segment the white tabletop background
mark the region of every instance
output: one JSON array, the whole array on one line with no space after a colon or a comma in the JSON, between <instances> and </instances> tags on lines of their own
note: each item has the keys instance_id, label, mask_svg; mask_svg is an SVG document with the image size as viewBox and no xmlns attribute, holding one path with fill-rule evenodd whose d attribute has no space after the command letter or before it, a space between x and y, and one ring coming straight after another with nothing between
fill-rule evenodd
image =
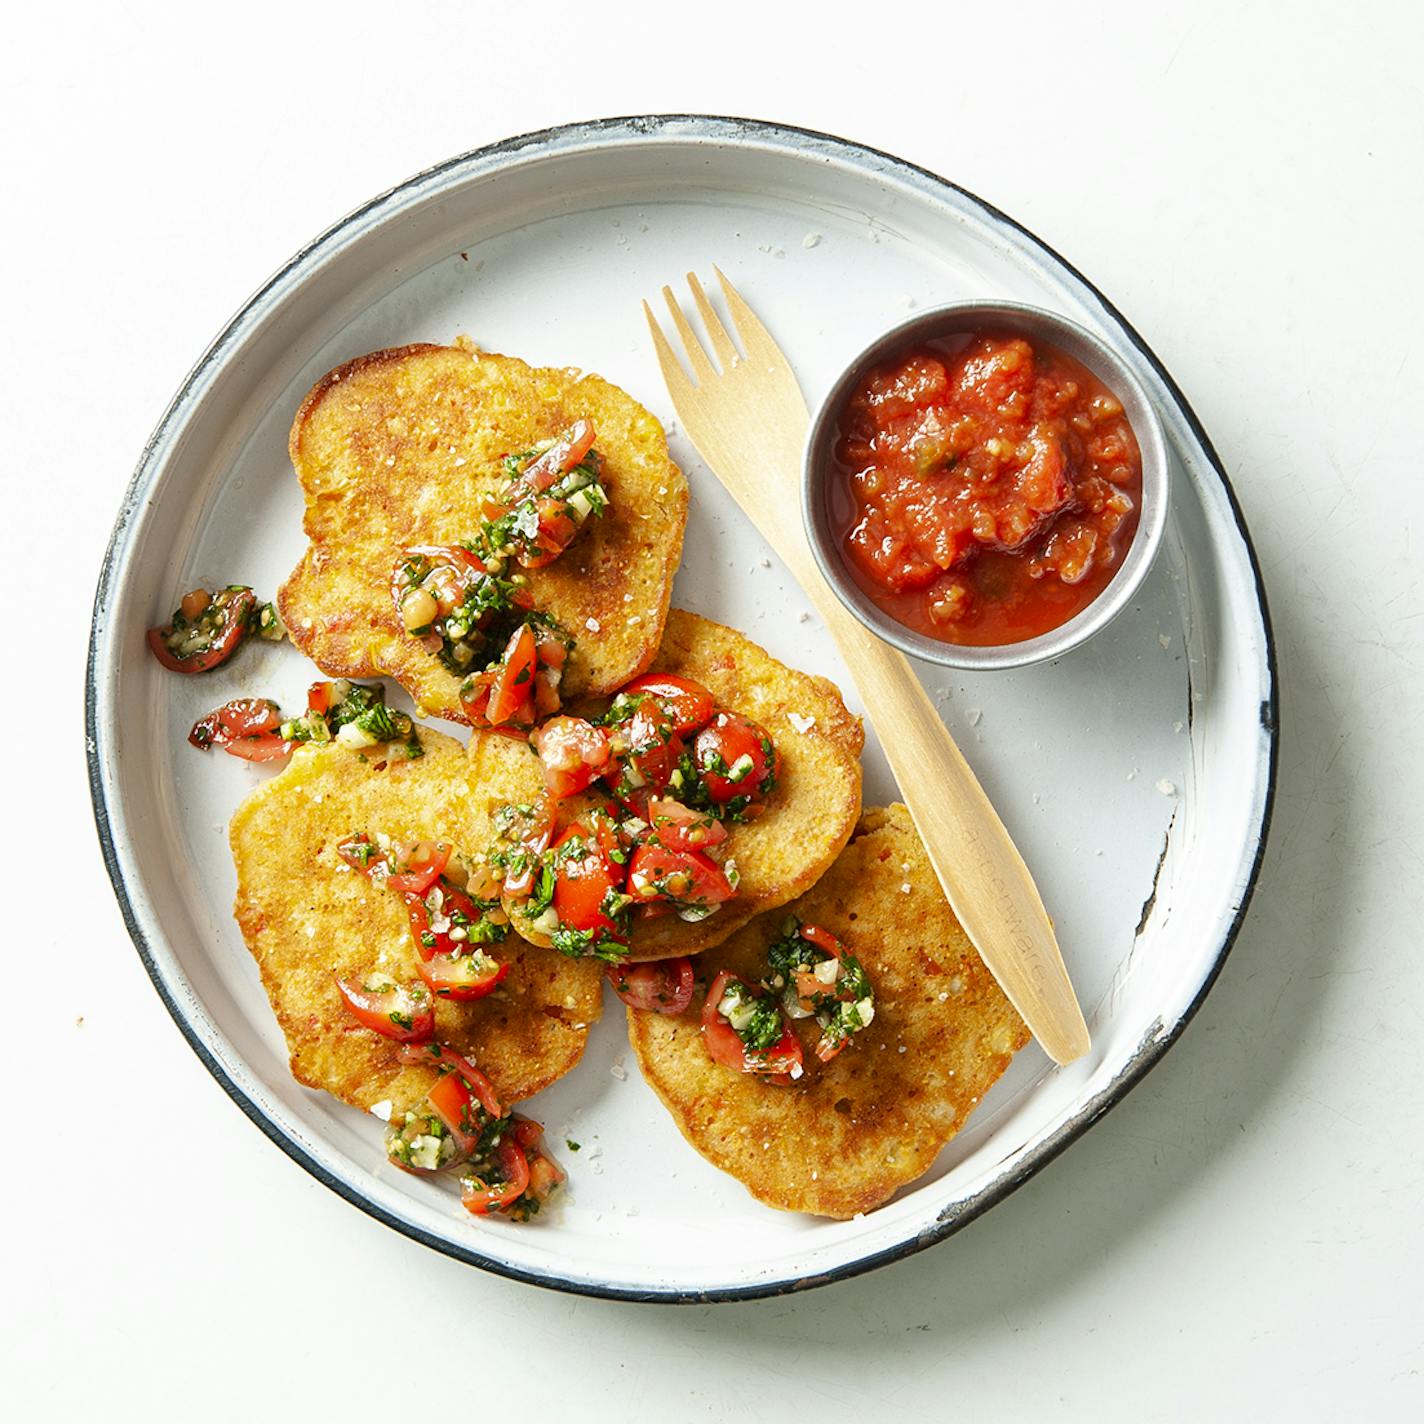
<instances>
[{"instance_id":1,"label":"white tabletop background","mask_svg":"<svg viewBox=\"0 0 1424 1424\"><path fill-rule=\"evenodd\" d=\"M1 1349L7 1418L396 1418L413 1410L602 1420L775 1418L795 1410L854 1417L1176 1419L1424 1417L1424 945L1424 735L1424 599L1420 537L1424 211L1423 26L1415 4L862 4L859 21L807 4L443 6L350 0L340 5L34 5L7 10L0 129L5 184L0 388L13 437L0 460L10 753L5 778L8 986L3 1041L11 1092ZM183 1043L130 948L99 860L83 770L82 674L93 586L119 498L147 435L193 359L261 280L335 217L422 167L512 133L604 114L693 111L753 115L841 133L936 169L1014 215L1105 288L1180 380L1232 473L1268 583L1282 672L1283 742L1274 827L1256 901L1223 976L1178 1047L1120 1107L1015 1196L945 1244L875 1274L794 1298L716 1307L641 1307L561 1296L479 1274L386 1230L316 1183L252 1128Z\"/></svg>"}]
</instances>

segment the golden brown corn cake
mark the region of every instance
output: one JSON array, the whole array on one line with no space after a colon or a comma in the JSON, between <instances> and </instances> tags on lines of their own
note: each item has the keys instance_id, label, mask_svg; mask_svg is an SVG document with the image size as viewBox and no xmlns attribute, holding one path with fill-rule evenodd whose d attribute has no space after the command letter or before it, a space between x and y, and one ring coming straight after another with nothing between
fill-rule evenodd
<instances>
[{"instance_id":1,"label":"golden brown corn cake","mask_svg":"<svg viewBox=\"0 0 1424 1424\"><path fill-rule=\"evenodd\" d=\"M409 761L400 745L357 752L336 744L301 747L285 770L249 795L234 817L229 834L239 879L234 911L288 1044L294 1077L365 1110L387 1099L401 1109L421 1100L436 1076L432 1068L400 1064L397 1044L359 1025L344 1007L333 981L333 971L360 979L377 968L402 981L416 979L415 956L403 900L342 862L335 847L355 832L386 833L396 840L441 839L465 850L471 819L472 790L463 746L448 736L422 729L417 733L425 755ZM513 934L491 951L512 967L498 990L482 1000L464 1004L436 1000L436 1038L470 1059L487 1074L506 1103L526 1098L557 1080L580 1060L590 1025L601 1013L601 967L526 944Z\"/></svg>"},{"instance_id":2,"label":"golden brown corn cake","mask_svg":"<svg viewBox=\"0 0 1424 1424\"><path fill-rule=\"evenodd\" d=\"M690 954L720 942L759 912L784 904L814 884L850 837L860 811L863 732L859 719L848 712L836 687L826 679L787 668L737 631L683 610L672 609L652 670L682 675L705 685L721 705L755 719L769 732L782 759L782 775L761 818L731 827L726 846L741 875L737 896L706 920L691 924L671 916L643 922L634 930L631 959L644 960ZM524 742L494 732L474 733L470 746L470 778L476 789L475 808L486 829L482 843L494 841L493 817L500 805L533 801L543 787L541 763ZM566 825L588 806L606 804L608 795L591 792L568 798L560 817Z\"/></svg>"},{"instance_id":3,"label":"golden brown corn cake","mask_svg":"<svg viewBox=\"0 0 1424 1424\"><path fill-rule=\"evenodd\" d=\"M671 460L659 421L624 392L593 374L530 366L516 358L436 345L415 345L370 354L338 367L316 384L297 413L290 436L290 455L306 496L304 526L311 546L278 594L279 609L293 642L331 676L396 678L428 713L465 723L458 696L460 679L403 629L390 586L399 553L410 546L465 543L479 531L483 499L505 487L502 456L524 451L584 418L594 422L609 506L552 565L527 572L535 604L578 641L565 671L564 696L612 691L644 669L658 646L682 546L688 499L686 480Z\"/></svg>"},{"instance_id":4,"label":"golden brown corn cake","mask_svg":"<svg viewBox=\"0 0 1424 1424\"><path fill-rule=\"evenodd\" d=\"M854 838L814 889L784 909L762 916L697 961L700 991L682 1017L628 1009L629 1036L642 1071L692 1146L715 1165L741 1180L756 1198L776 1208L842 1218L872 1209L927 1170L1030 1035L964 934L947 903L904 805L867 810ZM826 1065L812 1051L820 1032L813 1018L795 1024L805 1052L805 1073L785 1088L713 1062L702 1041L700 1016L706 983L725 967L755 983L767 973L767 946L777 938L788 912L831 931L860 959L874 986L875 1017Z\"/></svg>"}]
</instances>

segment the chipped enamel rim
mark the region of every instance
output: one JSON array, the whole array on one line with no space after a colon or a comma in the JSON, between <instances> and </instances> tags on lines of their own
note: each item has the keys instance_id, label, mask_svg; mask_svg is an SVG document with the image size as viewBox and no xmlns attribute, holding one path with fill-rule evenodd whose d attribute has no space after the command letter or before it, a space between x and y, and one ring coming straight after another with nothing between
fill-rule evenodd
<instances>
[{"instance_id":1,"label":"chipped enamel rim","mask_svg":"<svg viewBox=\"0 0 1424 1424\"><path fill-rule=\"evenodd\" d=\"M1160 1060L1198 1010L1235 942L1258 878L1271 816L1278 754L1278 699L1275 648L1259 565L1233 489L1208 436L1168 371L1112 304L1071 265L1014 220L943 177L884 153L831 135L756 120L696 115L624 117L572 124L512 138L437 165L388 191L344 218L295 255L242 308L191 370L146 445L124 498L99 577L86 675L87 764L100 845L127 929L155 988L195 1053L247 1116L276 1144L322 1183L381 1222L437 1251L513 1279L595 1297L653 1302L714 1302L773 1296L841 1280L912 1254L951 1235L1034 1175L1122 1098ZM759 1280L702 1290L638 1288L522 1268L426 1229L374 1200L359 1181L329 1170L288 1123L278 1121L228 1067L192 1007L196 996L175 960L113 833L111 756L114 712L108 674L115 637L106 611L122 586L140 513L213 379L257 328L338 253L448 189L547 158L654 144L739 148L834 164L939 205L950 223L968 212L1031 256L1114 332L1119 355L1168 397L1163 420L1216 481L1239 544L1234 559L1249 583L1260 622L1251 639L1257 650L1251 671L1260 691L1257 765L1248 852L1237 869L1230 919L1196 993L1172 1023L1155 1023L1112 1080L1053 1131L1019 1153L993 1181L975 1194L950 1205L926 1228L810 1277Z\"/></svg>"}]
</instances>

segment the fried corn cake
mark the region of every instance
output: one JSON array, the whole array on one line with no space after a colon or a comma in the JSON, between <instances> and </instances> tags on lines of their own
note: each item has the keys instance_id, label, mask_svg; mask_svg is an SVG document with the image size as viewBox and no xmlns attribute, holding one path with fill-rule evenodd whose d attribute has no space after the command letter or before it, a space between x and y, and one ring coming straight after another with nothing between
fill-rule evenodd
<instances>
[{"instance_id":1,"label":"fried corn cake","mask_svg":"<svg viewBox=\"0 0 1424 1424\"><path fill-rule=\"evenodd\" d=\"M712 1061L704 1044L700 1027L701 993L683 1015L674 1018L631 1008L627 1011L630 1040L642 1072L693 1147L713 1164L736 1177L762 1202L777 1208L839 1218L870 1210L927 1170L1030 1035L959 926L938 884L904 805L867 810L853 838L816 887L786 908L761 917L696 961L700 981L728 969L755 983L767 973L767 951L789 913L827 929L858 957L871 978L875 996L875 1017L827 1064L811 1051L819 1031L813 1018L794 1024L805 1051L805 1075L784 1088Z\"/></svg>"},{"instance_id":2,"label":"fried corn cake","mask_svg":"<svg viewBox=\"0 0 1424 1424\"><path fill-rule=\"evenodd\" d=\"M529 366L519 359L452 346L414 345L365 355L331 371L305 397L290 432L289 453L307 499L303 525L311 545L278 594L279 609L293 642L331 677L393 676L427 713L466 723L458 695L460 679L403 628L390 588L400 551L414 546L460 544L473 538L481 524L483 501L508 483L501 458L556 436L582 418L593 422L609 506L553 564L526 573L535 605L577 641L564 674L564 697L610 692L643 670L657 649L680 556L688 503L687 481L671 460L659 421L623 391L592 373Z\"/></svg>"},{"instance_id":3,"label":"fried corn cake","mask_svg":"<svg viewBox=\"0 0 1424 1424\"><path fill-rule=\"evenodd\" d=\"M401 1064L397 1044L360 1026L343 1006L332 972L358 979L379 968L402 982L416 979L415 954L401 898L346 865L335 848L355 832L386 833L395 841L435 838L465 849L475 797L462 744L450 737L424 729L417 733L424 755L408 760L399 745L355 751L334 743L297 749L288 768L247 796L231 823L230 839L239 879L234 911L289 1047L292 1072L299 1081L365 1110L386 1099L400 1109L421 1101L436 1077L433 1067ZM601 1013L601 967L529 945L513 934L491 951L511 969L496 992L471 1004L436 1000L436 1039L472 1060L489 1076L504 1101L517 1102L548 1086L573 1068L583 1053L589 1027Z\"/></svg>"},{"instance_id":4,"label":"fried corn cake","mask_svg":"<svg viewBox=\"0 0 1424 1424\"><path fill-rule=\"evenodd\" d=\"M782 759L782 774L761 817L732 827L725 848L741 874L736 897L707 919L692 924L670 916L638 923L631 939L631 959L646 960L691 954L718 943L760 912L786 903L813 885L846 843L860 814L862 731L861 722L847 710L836 686L824 678L789 669L739 632L684 610L672 609L651 671L677 674L705 685L720 705L755 719L770 735ZM543 786L541 764L525 743L494 732L475 732L470 742L470 779L475 788L475 811L484 829L481 844L495 841L494 816L501 805L534 801ZM589 792L567 798L560 820L567 825L589 806L606 804L607 795Z\"/></svg>"}]
</instances>

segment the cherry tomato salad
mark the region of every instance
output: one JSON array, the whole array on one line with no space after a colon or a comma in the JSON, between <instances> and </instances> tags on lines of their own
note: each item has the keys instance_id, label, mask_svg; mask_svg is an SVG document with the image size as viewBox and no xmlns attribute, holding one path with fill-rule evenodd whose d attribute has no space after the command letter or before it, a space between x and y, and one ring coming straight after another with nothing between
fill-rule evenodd
<instances>
[{"instance_id":1,"label":"cherry tomato salad","mask_svg":"<svg viewBox=\"0 0 1424 1424\"><path fill-rule=\"evenodd\" d=\"M149 629L145 637L151 652L166 669L189 675L209 671L225 663L243 642L252 637L279 642L286 633L272 604L259 601L249 586L231 585L213 592L200 587L186 594L166 625Z\"/></svg>"},{"instance_id":2,"label":"cherry tomato salad","mask_svg":"<svg viewBox=\"0 0 1424 1424\"><path fill-rule=\"evenodd\" d=\"M649 674L630 682L597 720L560 714L542 723L529 738L543 765L546 793L538 806L507 805L495 819L501 842L488 859L505 870L502 904L523 937L573 956L623 960L635 920L673 913L690 923L706 919L736 895L739 877L735 861L727 856L728 825L753 820L763 812L780 774L779 756L769 734L749 718L717 708L712 692L694 681L671 674ZM597 783L610 799L560 825L560 803Z\"/></svg>"},{"instance_id":3,"label":"cherry tomato salad","mask_svg":"<svg viewBox=\"0 0 1424 1424\"><path fill-rule=\"evenodd\" d=\"M527 736L541 761L546 793L534 804L504 806L495 819L499 843L484 856L465 857L439 841L396 842L382 833L355 832L336 847L342 863L402 898L407 914L417 976L404 982L383 971L333 976L341 1005L357 1027L396 1043L402 1062L434 1062L438 1076L424 1102L390 1116L385 1144L392 1163L415 1173L458 1169L467 1210L528 1220L565 1176L542 1149L540 1124L506 1112L485 1075L437 1039L437 1001L473 1002L497 991L509 969L492 951L516 925L522 937L572 956L603 958L613 990L631 1007L677 1016L692 1007L698 984L690 958L627 965L628 941L637 920L672 914L692 923L709 917L736 894L740 876L728 850L729 828L763 815L781 772L779 753L764 727L719 705L707 687L671 673L636 678L595 718L561 715L560 682L573 641L535 607L522 570L546 567L608 503L591 422L580 421L558 439L506 459L507 486L484 506L485 519L471 544L407 548L395 566L391 590L403 627L461 679L461 705L472 723ZM701 1014L709 1050L720 1062L787 1084L803 1073L801 1046L787 1016L817 1015L825 1042L841 1042L870 1018L870 989L854 959L805 938L772 960L774 977L759 987L723 972L709 989ZM235 698L194 723L188 740L254 762L285 759L300 742L338 742L355 750L398 743L409 758L424 754L411 717L386 706L384 687L341 679L312 683L304 712L288 717L270 698ZM167 626L148 631L148 643L163 665L185 674L221 666L248 636L283 637L277 614L244 585L187 594ZM594 787L602 802L561 817L565 799Z\"/></svg>"},{"instance_id":4,"label":"cherry tomato salad","mask_svg":"<svg viewBox=\"0 0 1424 1424\"><path fill-rule=\"evenodd\" d=\"M774 995L763 991L732 972L724 969L713 979L702 1008L703 1041L712 1060L738 1071L758 1075L777 1085L787 1085L804 1075L803 1053L800 1041Z\"/></svg>"},{"instance_id":5,"label":"cherry tomato salad","mask_svg":"<svg viewBox=\"0 0 1424 1424\"><path fill-rule=\"evenodd\" d=\"M345 864L367 875L374 883L400 895L406 906L418 973L424 989L439 999L468 1003L492 993L508 974L508 964L495 959L485 946L501 943L509 933L509 920L499 900L500 878L484 860L458 857L446 843L422 841L396 846L386 835L358 832L337 846L337 853ZM367 1015L349 987L337 982L347 1007L367 1028L404 1041L421 1037L408 1025L392 1019L388 1028L372 1020L387 1008L383 1002L374 1015ZM402 1003L402 1015L410 1018L411 1010Z\"/></svg>"},{"instance_id":6,"label":"cherry tomato salad","mask_svg":"<svg viewBox=\"0 0 1424 1424\"><path fill-rule=\"evenodd\" d=\"M411 717L386 705L384 685L359 683L343 680L313 682L308 691L306 712L295 718L284 717L277 703L268 699L240 697L199 718L189 733L189 743L203 751L218 746L231 755L253 762L286 759L297 744L335 742L359 751L380 744L398 743L406 759L414 759L424 754Z\"/></svg>"},{"instance_id":7,"label":"cherry tomato salad","mask_svg":"<svg viewBox=\"0 0 1424 1424\"><path fill-rule=\"evenodd\" d=\"M781 937L768 948L769 970L762 987L778 995L790 1019L815 1018L822 1034L814 1052L823 1063L835 1057L854 1033L870 1025L875 1013L873 988L861 962L836 937L818 925L804 924L791 915L783 924Z\"/></svg>"},{"instance_id":8,"label":"cherry tomato salad","mask_svg":"<svg viewBox=\"0 0 1424 1424\"><path fill-rule=\"evenodd\" d=\"M419 980L403 984L379 971L359 981L335 975L336 987L347 1012L364 1028L399 1044L403 1063L434 1062L439 1075L422 1106L392 1114L387 1126L385 1147L392 1163L411 1172L433 1172L459 1167L464 1207L476 1216L497 1213L525 1222L536 1213L565 1174L541 1149L541 1125L505 1112L489 1079L465 1058L435 1040L437 999L470 1002L494 992L509 968L494 959L482 946L504 940L509 930L497 897L498 882L480 862L464 862L447 844L423 840L396 847L387 837L357 833L336 848L344 863L404 898L408 910Z\"/></svg>"},{"instance_id":9,"label":"cherry tomato salad","mask_svg":"<svg viewBox=\"0 0 1424 1424\"><path fill-rule=\"evenodd\" d=\"M403 552L392 574L392 594L404 631L418 639L451 672L461 677L460 702L472 725L522 731L559 710L562 672L573 642L550 617L536 609L524 575L510 568L542 569L564 553L590 518L603 516L608 504L592 421L580 420L561 436L528 451L505 457L506 487L483 505L485 518L473 539L465 545L411 547Z\"/></svg>"},{"instance_id":10,"label":"cherry tomato salad","mask_svg":"<svg viewBox=\"0 0 1424 1424\"><path fill-rule=\"evenodd\" d=\"M542 1125L531 1119L505 1111L489 1079L469 1061L441 1043L406 1043L399 1052L403 1063L434 1063L439 1075L422 1105L391 1115L384 1139L390 1162L412 1173L430 1173L458 1167L464 1207L474 1215L500 1214L524 1222L536 1215L566 1174L542 1149Z\"/></svg>"},{"instance_id":11,"label":"cherry tomato salad","mask_svg":"<svg viewBox=\"0 0 1424 1424\"><path fill-rule=\"evenodd\" d=\"M872 1023L875 1011L873 987L860 961L829 931L791 916L783 923L781 937L768 947L768 972L758 986L725 969L713 981L704 1000L702 1015L703 1040L712 1059L740 1072L757 1074L781 1086L802 1077L805 1057L791 1021L814 1017L822 1032L814 1052L822 1063L834 1058L854 1034Z\"/></svg>"}]
</instances>

